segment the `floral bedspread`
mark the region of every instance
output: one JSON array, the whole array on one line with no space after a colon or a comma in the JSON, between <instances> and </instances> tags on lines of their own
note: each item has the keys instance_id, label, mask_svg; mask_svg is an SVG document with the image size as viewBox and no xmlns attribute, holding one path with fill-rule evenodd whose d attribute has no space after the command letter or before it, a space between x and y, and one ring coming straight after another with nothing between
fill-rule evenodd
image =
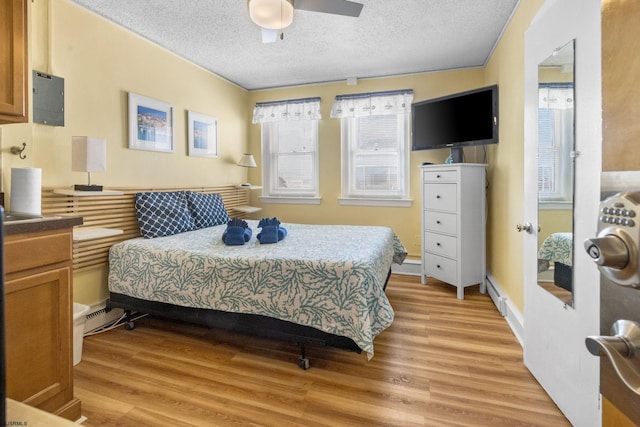
<instances>
[{"instance_id":1,"label":"floral bedspread","mask_svg":"<svg viewBox=\"0 0 640 427\"><path fill-rule=\"evenodd\" d=\"M553 233L547 237L538 250L539 268L539 272L549 268L549 262L558 262L570 266L572 265L572 243L573 237L572 233Z\"/></svg>"},{"instance_id":2,"label":"floral bedspread","mask_svg":"<svg viewBox=\"0 0 640 427\"><path fill-rule=\"evenodd\" d=\"M394 313L383 289L392 262L401 264L406 256L406 250L394 232L388 227L282 224L288 232L284 239L274 244L260 244L256 239L258 221L247 220L253 232L250 241L241 246L227 246L220 240L226 224L154 239L137 238L113 245L109 255L109 291L137 298L183 306L268 316L312 327L332 334L351 338L370 358L374 354L373 339L393 322Z\"/></svg>"}]
</instances>

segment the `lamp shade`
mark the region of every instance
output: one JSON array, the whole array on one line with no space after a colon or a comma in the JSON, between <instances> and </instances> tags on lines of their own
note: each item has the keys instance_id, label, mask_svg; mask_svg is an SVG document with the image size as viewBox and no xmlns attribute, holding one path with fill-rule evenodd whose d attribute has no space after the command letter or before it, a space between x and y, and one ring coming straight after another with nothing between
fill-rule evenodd
<instances>
[{"instance_id":1,"label":"lamp shade","mask_svg":"<svg viewBox=\"0 0 640 427\"><path fill-rule=\"evenodd\" d=\"M72 171L77 172L106 172L106 139L83 136L72 136Z\"/></svg>"},{"instance_id":2,"label":"lamp shade","mask_svg":"<svg viewBox=\"0 0 640 427\"><path fill-rule=\"evenodd\" d=\"M294 11L293 0L248 0L249 15L252 21L260 27L275 30L280 30L287 27L292 23Z\"/></svg>"},{"instance_id":3,"label":"lamp shade","mask_svg":"<svg viewBox=\"0 0 640 427\"><path fill-rule=\"evenodd\" d=\"M245 153L242 157L238 164L238 166L255 168L257 165L254 158L252 154L250 154Z\"/></svg>"}]
</instances>

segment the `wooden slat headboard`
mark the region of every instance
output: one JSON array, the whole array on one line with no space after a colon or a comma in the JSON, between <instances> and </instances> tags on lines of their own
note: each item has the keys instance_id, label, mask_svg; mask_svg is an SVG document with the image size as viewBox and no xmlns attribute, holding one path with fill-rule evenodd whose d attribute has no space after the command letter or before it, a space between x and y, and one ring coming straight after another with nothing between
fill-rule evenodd
<instances>
[{"instance_id":1,"label":"wooden slat headboard","mask_svg":"<svg viewBox=\"0 0 640 427\"><path fill-rule=\"evenodd\" d=\"M224 185L201 187L149 188L109 188L124 193L120 195L66 195L55 193L53 188L43 188L42 195L42 215L75 215L83 217L83 224L77 228L105 228L122 230L123 234L107 237L102 237L89 240L73 242L73 265L74 271L78 271L99 266L107 266L109 248L114 244L124 240L139 237L140 233L134 207L134 197L137 192L158 191L171 191L188 190L206 193L217 193L221 195L229 215L235 217L245 218L248 214L237 211L233 208L249 204L249 190L229 184Z\"/></svg>"}]
</instances>

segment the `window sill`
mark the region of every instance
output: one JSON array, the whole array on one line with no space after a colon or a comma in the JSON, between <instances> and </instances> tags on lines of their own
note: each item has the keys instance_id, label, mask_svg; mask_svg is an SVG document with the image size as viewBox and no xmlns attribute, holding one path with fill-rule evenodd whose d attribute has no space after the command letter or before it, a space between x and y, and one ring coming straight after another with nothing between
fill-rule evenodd
<instances>
[{"instance_id":1,"label":"window sill","mask_svg":"<svg viewBox=\"0 0 640 427\"><path fill-rule=\"evenodd\" d=\"M571 210L573 207L573 202L569 201L539 201L539 210Z\"/></svg>"},{"instance_id":2,"label":"window sill","mask_svg":"<svg viewBox=\"0 0 640 427\"><path fill-rule=\"evenodd\" d=\"M351 198L341 197L338 199L340 205L349 206L372 206L395 207L411 207L412 205L413 199L394 199L372 198Z\"/></svg>"},{"instance_id":3,"label":"window sill","mask_svg":"<svg viewBox=\"0 0 640 427\"><path fill-rule=\"evenodd\" d=\"M319 205L321 201L321 197L296 197L274 196L260 196L259 199L261 203L270 204L290 204L313 205Z\"/></svg>"}]
</instances>

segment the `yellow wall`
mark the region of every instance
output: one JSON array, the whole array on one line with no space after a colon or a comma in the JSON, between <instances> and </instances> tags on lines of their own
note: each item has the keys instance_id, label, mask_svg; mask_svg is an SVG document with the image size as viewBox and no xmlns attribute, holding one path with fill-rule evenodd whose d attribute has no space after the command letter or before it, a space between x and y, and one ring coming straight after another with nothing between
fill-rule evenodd
<instances>
[{"instance_id":1,"label":"yellow wall","mask_svg":"<svg viewBox=\"0 0 640 427\"><path fill-rule=\"evenodd\" d=\"M524 216L523 210L524 122L524 33L544 0L522 0L510 24L485 69L486 84L498 83L500 92L500 141L498 145L489 147L489 186L488 197L487 252L488 272L523 314L524 311L523 252L522 236L516 231L516 224L522 223Z\"/></svg>"},{"instance_id":2,"label":"yellow wall","mask_svg":"<svg viewBox=\"0 0 640 427\"><path fill-rule=\"evenodd\" d=\"M278 217L291 222L302 221L320 223L383 224L393 228L406 246L410 256L419 257L420 197L420 175L414 172L423 161L441 163L449 155L446 150L411 152L411 196L414 201L412 208L389 208L340 206L337 201L340 191L340 131L339 120L328 118L334 95L408 88L415 89L414 102L493 84L499 84L500 133L498 145L487 145L488 178L487 269L522 313L524 309L522 238L516 231L516 225L522 221L523 191L524 102L523 97L524 33L544 0L523 0L485 68L358 81L358 86L346 86L347 82L254 92L248 97L251 103L320 95L323 118L319 127L320 153L320 192L323 200L321 206L260 205L257 192L252 193L252 204L263 207L262 215ZM260 125L251 125L249 132L249 149L259 160L260 146ZM466 162L483 162L483 156L481 148L465 149ZM261 182L261 171L259 166L249 174L250 182L257 183Z\"/></svg>"},{"instance_id":3,"label":"yellow wall","mask_svg":"<svg viewBox=\"0 0 640 427\"><path fill-rule=\"evenodd\" d=\"M340 194L340 126L338 120L328 118L334 95L396 89L412 88L418 101L497 83L500 87L500 144L488 147L489 178L488 209L488 270L522 311L522 244L514 226L522 219L523 87L523 34L543 0L522 0L516 14L486 68L482 68L357 81L357 86L335 83L263 91L247 92L65 0L30 2L31 68L65 78L65 127L52 127L34 124L0 126L2 135L3 189L9 191L8 178L11 167L42 167L44 186L67 186L85 181L86 175L70 171L70 143L72 134L105 137L108 142L108 169L106 173L92 175L95 183L111 186L153 185L158 186L250 182L261 183L260 126L250 124L251 109L255 102L320 95L323 118L319 125L321 205L263 205L262 216L275 216L290 222L368 224L385 224L395 229L412 257L420 257L420 177L416 170L423 161L442 163L449 153L445 150L411 152L411 187L413 205L409 208L386 208L339 206L337 199ZM127 95L129 91L171 103L175 108L175 152L169 154L127 149ZM218 117L219 123L219 159L187 157L186 152L186 109ZM75 300L91 304L107 296L105 270L97 270L74 275ZM248 172L234 165L244 151L253 152L259 167ZM9 147L27 142L27 160L20 160L8 153ZM482 162L483 155L481 148L465 149L467 161ZM259 206L259 191L253 191L252 204Z\"/></svg>"},{"instance_id":4,"label":"yellow wall","mask_svg":"<svg viewBox=\"0 0 640 427\"><path fill-rule=\"evenodd\" d=\"M246 91L105 20L66 0L29 2L31 68L65 78L65 127L54 127L32 123L0 126L2 134L3 188L8 194L11 167L42 167L43 186L65 187L77 183L86 183L87 174L71 171L71 137L78 134L107 138L107 173L92 173L92 182L109 186L142 186L201 185L242 182L246 180L246 170L235 165L246 148L248 125L250 118ZM128 149L127 124L127 95L129 91L173 104L174 110L174 131L175 153L164 153ZM219 121L219 158L187 157L186 109L216 117ZM74 300L90 304L107 297L106 272L97 269L74 275ZM26 159L22 160L8 153L11 146L27 142Z\"/></svg>"},{"instance_id":5,"label":"yellow wall","mask_svg":"<svg viewBox=\"0 0 640 427\"><path fill-rule=\"evenodd\" d=\"M572 209L559 209L557 210L539 210L538 222L541 230L538 234L538 247L542 246L541 245L548 236L554 233L561 232L572 232L573 228L573 213Z\"/></svg>"},{"instance_id":6,"label":"yellow wall","mask_svg":"<svg viewBox=\"0 0 640 427\"><path fill-rule=\"evenodd\" d=\"M67 0L30 2L31 68L65 78L65 127L55 127L37 124L11 125L2 126L3 166L4 190L9 191L10 167L42 167L44 186L65 186L86 181L86 173L71 172L71 137L78 134L107 138L107 172L91 176L95 183L109 186L201 184L213 184L243 181L246 172L234 165L246 147L249 116L246 91L210 73L79 7ZM127 95L129 91L173 104L175 153L163 153L128 149L127 122ZM219 121L219 159L187 157L186 126L186 109L216 117ZM8 154L8 147L27 142L26 161Z\"/></svg>"},{"instance_id":7,"label":"yellow wall","mask_svg":"<svg viewBox=\"0 0 640 427\"><path fill-rule=\"evenodd\" d=\"M259 206L264 210L258 215L271 217L275 216L286 222L301 222L327 224L385 225L391 227L398 235L412 258L420 258L420 228L421 224L420 209L421 202L419 165L423 162L443 163L449 154L449 150L420 151L411 153L410 166L410 197L414 200L411 208L342 206L337 202L341 194L340 169L341 165L340 136L340 119L330 119L330 112L335 95L410 88L414 90L414 102L480 87L483 83L483 70L480 68L467 70L368 80L360 80L356 86L348 86L346 82L251 92L249 98L251 105L259 102L317 96L321 97L321 107L322 119L318 125L320 170L319 176L321 205L313 205L261 204L258 198L260 191L252 191L252 205ZM249 179L253 184L261 182L261 125L250 125L249 136L249 150L256 158L259 166L249 172ZM466 150L468 161L474 155L474 148Z\"/></svg>"}]
</instances>

